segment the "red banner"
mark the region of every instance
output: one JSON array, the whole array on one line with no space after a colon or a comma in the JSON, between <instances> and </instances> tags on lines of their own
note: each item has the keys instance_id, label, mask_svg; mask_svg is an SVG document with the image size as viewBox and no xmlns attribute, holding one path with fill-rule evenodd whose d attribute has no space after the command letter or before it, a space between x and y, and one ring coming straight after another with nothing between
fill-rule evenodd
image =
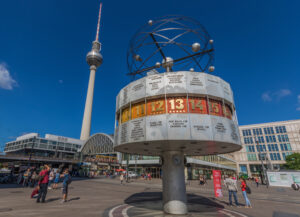
<instances>
[{"instance_id":1,"label":"red banner","mask_svg":"<svg viewBox=\"0 0 300 217\"><path fill-rule=\"evenodd\" d=\"M222 193L221 182L221 171L219 170L213 170L213 179L214 187L215 197L223 197Z\"/></svg>"}]
</instances>

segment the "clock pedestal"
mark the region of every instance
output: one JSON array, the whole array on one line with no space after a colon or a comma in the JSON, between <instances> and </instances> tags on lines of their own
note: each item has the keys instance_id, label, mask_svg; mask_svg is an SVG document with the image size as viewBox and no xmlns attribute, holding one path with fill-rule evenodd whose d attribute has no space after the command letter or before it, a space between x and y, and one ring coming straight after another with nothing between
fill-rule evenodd
<instances>
[{"instance_id":1,"label":"clock pedestal","mask_svg":"<svg viewBox=\"0 0 300 217\"><path fill-rule=\"evenodd\" d=\"M187 203L186 192L185 180L184 167L184 156L183 152L179 151L167 151L162 154L163 161L162 164L163 194L163 206L164 212L172 214L187 214L187 208L186 201Z\"/></svg>"}]
</instances>

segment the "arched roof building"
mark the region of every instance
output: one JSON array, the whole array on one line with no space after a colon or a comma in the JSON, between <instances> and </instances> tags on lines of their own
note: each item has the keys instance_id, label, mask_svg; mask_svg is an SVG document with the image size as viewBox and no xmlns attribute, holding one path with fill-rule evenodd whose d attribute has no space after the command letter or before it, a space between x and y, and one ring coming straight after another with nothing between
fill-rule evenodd
<instances>
[{"instance_id":1,"label":"arched roof building","mask_svg":"<svg viewBox=\"0 0 300 217\"><path fill-rule=\"evenodd\" d=\"M113 147L114 141L112 137L112 136L109 135L104 133L97 133L93 135L85 142L80 151L82 155L88 155L107 154L111 154L115 153Z\"/></svg>"}]
</instances>

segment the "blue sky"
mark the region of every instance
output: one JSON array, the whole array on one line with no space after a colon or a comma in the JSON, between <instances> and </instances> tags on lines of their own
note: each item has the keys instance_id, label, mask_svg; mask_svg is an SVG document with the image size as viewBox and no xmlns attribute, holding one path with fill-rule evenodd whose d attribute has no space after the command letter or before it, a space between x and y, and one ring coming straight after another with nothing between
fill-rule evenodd
<instances>
[{"instance_id":1,"label":"blue sky","mask_svg":"<svg viewBox=\"0 0 300 217\"><path fill-rule=\"evenodd\" d=\"M299 54L300 22L300 1L266 1L217 0L205 1L196 0L186 1L112 1L104 0L100 38L104 60L103 64L97 72L95 86L92 125L92 133L100 132L113 133L115 104L115 98L119 90L131 81L126 75L127 71L126 56L129 41L137 29L151 19L170 14L178 14L193 17L203 24L214 40L216 69L214 73L230 83L234 92L239 125L294 119L298 119L300 112L300 67ZM89 68L85 61L86 53L91 49L91 43L95 38L99 1L95 0L84 1L78 0L41 0L20 1L2 1L0 9L0 146L18 136L28 132L49 133L79 138L89 75Z\"/></svg>"}]
</instances>

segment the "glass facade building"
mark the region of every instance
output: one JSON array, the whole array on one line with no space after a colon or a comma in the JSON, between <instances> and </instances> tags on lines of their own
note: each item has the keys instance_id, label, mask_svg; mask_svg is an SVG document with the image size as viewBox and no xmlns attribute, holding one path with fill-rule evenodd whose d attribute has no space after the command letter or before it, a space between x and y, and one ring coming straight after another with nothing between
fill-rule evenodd
<instances>
[{"instance_id":1,"label":"glass facade building","mask_svg":"<svg viewBox=\"0 0 300 217\"><path fill-rule=\"evenodd\" d=\"M6 143L5 149L4 150L7 155L32 156L39 157L62 158L67 158L71 159L75 157L75 155L81 148L83 144L83 141L76 139L65 137L48 134L45 135L45 138L41 137L36 133L31 133L19 137L14 141Z\"/></svg>"},{"instance_id":2,"label":"glass facade building","mask_svg":"<svg viewBox=\"0 0 300 217\"><path fill-rule=\"evenodd\" d=\"M239 151L234 154L237 162L238 173L247 173L249 176L258 175L261 173L262 167L262 160L265 168L277 170L281 168L279 167L284 164L287 156L295 152L300 152L300 120L292 120L290 121L284 121L250 125L240 126L239 128L241 137L241 141L243 148Z\"/></svg>"}]
</instances>

